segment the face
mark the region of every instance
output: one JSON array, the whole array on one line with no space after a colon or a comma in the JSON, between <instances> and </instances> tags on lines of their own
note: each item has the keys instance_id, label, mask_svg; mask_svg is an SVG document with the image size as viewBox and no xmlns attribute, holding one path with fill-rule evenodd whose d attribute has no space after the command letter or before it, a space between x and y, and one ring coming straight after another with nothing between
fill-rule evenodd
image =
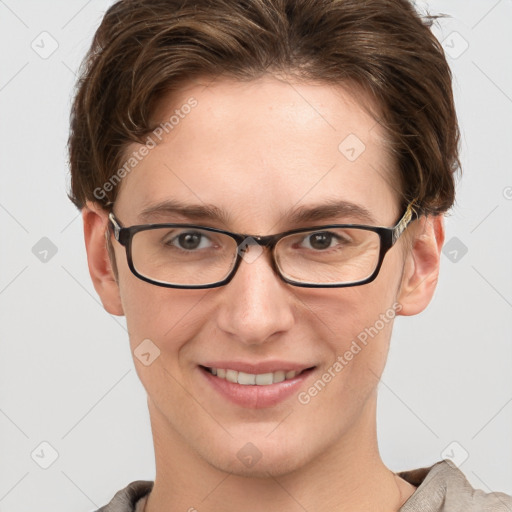
<instances>
[{"instance_id":1,"label":"face","mask_svg":"<svg viewBox=\"0 0 512 512\"><path fill-rule=\"evenodd\" d=\"M250 475L282 474L293 471L354 440L364 438L374 424L376 388L386 360L393 319L403 298L402 280L415 272L400 239L386 256L377 279L370 284L346 288L299 288L283 282L272 269L268 250L253 260L243 260L231 282L218 288L194 290L165 288L152 285L135 277L128 268L124 248L112 238L119 277L120 312L126 315L132 353L147 339L161 352L148 367L134 358L138 374L147 392L154 435L180 445L185 452L227 472ZM206 85L193 84L160 103L154 120L165 121L192 97L198 102L129 173L122 182L113 212L124 226L147 223L186 222L252 235L267 235L291 229L333 223L353 223L393 226L401 216L392 159L383 146L381 126L343 89L324 85L301 85L267 77L248 83L223 80ZM275 363L274 370L309 369L299 376L272 386L227 385L201 367L245 368L246 373L268 373L260 364ZM165 210L142 218L141 211L170 199L189 205L212 205L226 213L223 220L188 218ZM345 201L368 211L372 219L361 217L355 210L297 224L290 221L294 212L324 205L328 201ZM244 463L246 455L261 457L256 465ZM141 148L132 144L128 154Z\"/></svg>"}]
</instances>

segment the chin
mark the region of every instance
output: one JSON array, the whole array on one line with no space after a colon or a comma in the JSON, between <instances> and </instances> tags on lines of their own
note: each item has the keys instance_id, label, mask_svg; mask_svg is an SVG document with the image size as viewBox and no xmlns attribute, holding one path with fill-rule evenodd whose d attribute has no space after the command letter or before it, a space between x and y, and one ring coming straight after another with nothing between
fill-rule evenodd
<instances>
[{"instance_id":1,"label":"chin","mask_svg":"<svg viewBox=\"0 0 512 512\"><path fill-rule=\"evenodd\" d=\"M282 455L273 453L271 458L261 458L253 465L245 465L237 459L219 460L208 461L212 466L221 471L229 473L240 477L264 479L281 477L294 472L301 467L301 461L297 460L289 455Z\"/></svg>"},{"instance_id":2,"label":"chin","mask_svg":"<svg viewBox=\"0 0 512 512\"><path fill-rule=\"evenodd\" d=\"M300 469L306 462L303 450L304 442L297 442L297 447L276 439L277 443L271 442L265 437L269 432L259 438L252 436L253 441L247 441L248 437L243 441L233 439L230 447L225 447L222 453L210 451L202 456L209 464L219 470L243 477L259 478L280 477Z\"/></svg>"}]
</instances>

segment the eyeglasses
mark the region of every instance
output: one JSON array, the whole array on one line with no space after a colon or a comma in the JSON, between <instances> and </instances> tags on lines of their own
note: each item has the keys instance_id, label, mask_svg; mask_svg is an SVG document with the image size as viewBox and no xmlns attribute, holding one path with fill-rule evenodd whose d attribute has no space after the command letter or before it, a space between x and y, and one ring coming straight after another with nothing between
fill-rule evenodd
<instances>
[{"instance_id":1,"label":"eyeglasses","mask_svg":"<svg viewBox=\"0 0 512 512\"><path fill-rule=\"evenodd\" d=\"M142 280L158 286L189 289L212 288L227 284L234 276L242 260L251 263L263 252L262 246L270 249L272 267L282 280L292 285L302 287L345 287L362 285L371 282L377 277L385 255L412 221L419 217L410 203L395 227L387 227L347 224L333 224L297 229L267 236L260 236L239 234L211 227L177 223L138 225L124 227L111 211L109 219L115 239L125 247L129 267L133 274Z\"/></svg>"}]
</instances>

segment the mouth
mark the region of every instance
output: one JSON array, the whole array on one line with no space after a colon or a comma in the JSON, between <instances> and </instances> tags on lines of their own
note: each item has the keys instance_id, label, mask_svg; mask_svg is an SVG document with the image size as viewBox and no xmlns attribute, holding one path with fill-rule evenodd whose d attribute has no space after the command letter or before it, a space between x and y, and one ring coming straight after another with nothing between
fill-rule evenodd
<instances>
[{"instance_id":1,"label":"mouth","mask_svg":"<svg viewBox=\"0 0 512 512\"><path fill-rule=\"evenodd\" d=\"M225 380L234 384L238 384L246 386L267 386L291 380L310 372L316 367L314 366L301 370L290 370L284 369L271 372L256 374L239 371L227 368L216 368L199 365L201 369L218 378Z\"/></svg>"}]
</instances>

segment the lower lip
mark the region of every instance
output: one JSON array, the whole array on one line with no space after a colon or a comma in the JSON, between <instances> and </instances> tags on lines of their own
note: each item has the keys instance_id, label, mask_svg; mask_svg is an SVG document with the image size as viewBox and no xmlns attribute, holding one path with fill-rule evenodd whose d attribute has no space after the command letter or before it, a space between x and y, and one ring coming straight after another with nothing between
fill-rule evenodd
<instances>
[{"instance_id":1,"label":"lower lip","mask_svg":"<svg viewBox=\"0 0 512 512\"><path fill-rule=\"evenodd\" d=\"M256 409L275 406L280 402L297 392L301 386L314 370L314 368L305 370L299 375L291 379L268 385L243 385L231 382L213 375L207 370L202 367L198 367L201 373L214 389L230 401L236 404L247 408Z\"/></svg>"}]
</instances>

